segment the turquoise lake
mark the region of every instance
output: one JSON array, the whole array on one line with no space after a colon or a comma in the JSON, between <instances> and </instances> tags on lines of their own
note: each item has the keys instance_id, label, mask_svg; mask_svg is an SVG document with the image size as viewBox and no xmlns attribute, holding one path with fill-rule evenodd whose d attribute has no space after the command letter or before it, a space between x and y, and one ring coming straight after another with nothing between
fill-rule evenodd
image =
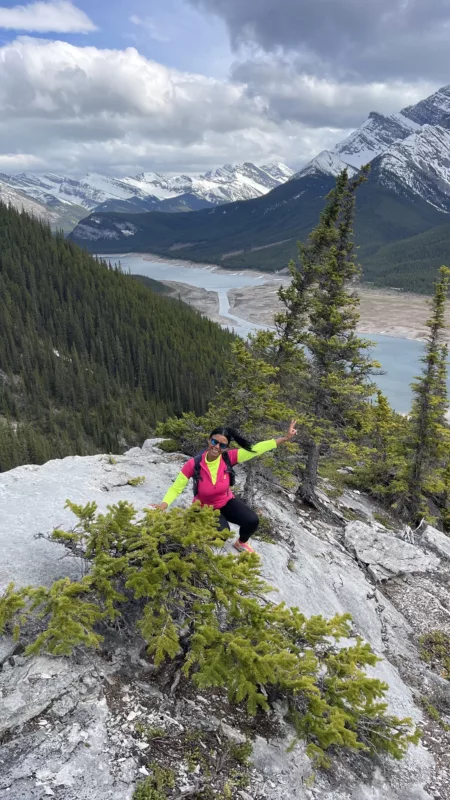
<instances>
[{"instance_id":1,"label":"turquoise lake","mask_svg":"<svg viewBox=\"0 0 450 800\"><path fill-rule=\"evenodd\" d=\"M230 289L254 285L260 285L266 282L264 275L245 272L217 272L215 267L188 267L174 264L149 261L138 255L104 256L113 263L120 261L124 271L145 275L153 279L175 281L218 292L221 315L230 318L230 328L240 335L245 337L252 331L259 327L237 317L230 313L227 293ZM410 410L412 396L410 384L421 368L420 357L423 351L423 342L368 333L365 337L376 343L373 352L374 358L379 361L385 374L376 377L376 381L395 409L402 414Z\"/></svg>"}]
</instances>

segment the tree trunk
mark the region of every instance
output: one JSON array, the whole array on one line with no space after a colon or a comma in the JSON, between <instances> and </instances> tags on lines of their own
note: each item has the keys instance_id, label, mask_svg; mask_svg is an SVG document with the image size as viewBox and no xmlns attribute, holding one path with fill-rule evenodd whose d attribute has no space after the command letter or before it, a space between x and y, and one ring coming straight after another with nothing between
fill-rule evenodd
<instances>
[{"instance_id":1,"label":"tree trunk","mask_svg":"<svg viewBox=\"0 0 450 800\"><path fill-rule=\"evenodd\" d=\"M297 498L308 504L315 508L319 508L320 504L316 495L316 489L318 477L318 471L320 451L320 445L314 442L308 446L304 478L297 491Z\"/></svg>"}]
</instances>

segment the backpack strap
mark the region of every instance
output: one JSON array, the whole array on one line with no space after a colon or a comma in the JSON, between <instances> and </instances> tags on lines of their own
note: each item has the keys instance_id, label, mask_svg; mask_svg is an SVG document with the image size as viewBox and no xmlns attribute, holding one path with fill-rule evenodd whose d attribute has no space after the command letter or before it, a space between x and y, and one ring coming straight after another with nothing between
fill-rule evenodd
<instances>
[{"instance_id":1,"label":"backpack strap","mask_svg":"<svg viewBox=\"0 0 450 800\"><path fill-rule=\"evenodd\" d=\"M207 451L203 451L194 456L193 489L194 497L198 495L199 480L202 480L201 472L200 468L203 455ZM234 486L236 478L235 472L229 457L229 454L226 450L222 455L222 457L226 466L226 472L230 477L230 486Z\"/></svg>"},{"instance_id":2,"label":"backpack strap","mask_svg":"<svg viewBox=\"0 0 450 800\"><path fill-rule=\"evenodd\" d=\"M231 463L228 451L225 451L222 455L222 457L226 466L226 472L230 477L230 486L235 486L236 475L233 467Z\"/></svg>"}]
</instances>

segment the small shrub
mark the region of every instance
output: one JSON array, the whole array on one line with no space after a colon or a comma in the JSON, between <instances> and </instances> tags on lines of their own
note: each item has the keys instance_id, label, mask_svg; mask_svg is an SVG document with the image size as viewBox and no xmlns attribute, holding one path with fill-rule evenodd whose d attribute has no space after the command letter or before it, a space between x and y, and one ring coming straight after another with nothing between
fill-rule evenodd
<instances>
[{"instance_id":1,"label":"small shrub","mask_svg":"<svg viewBox=\"0 0 450 800\"><path fill-rule=\"evenodd\" d=\"M26 650L28 654L45 650L55 655L69 655L78 644L98 648L102 642L101 625L119 619L126 603L135 601L134 610L141 609L138 627L156 667L177 658L186 677L190 677L198 688L217 687L227 689L230 702L246 704L249 715L271 710L264 687L273 687L286 701L299 738L307 741L310 754L320 763L326 763L326 752L335 747L378 753L382 750L399 759L419 736L411 720L388 715L385 697L388 687L384 682L368 676L365 670L379 661L367 643L353 637L350 615L337 615L329 621L318 615L309 619L296 608L288 608L284 603L260 602L272 589L262 578L257 554L239 560L221 550L229 531L217 531L218 512L195 503L186 510L176 508L161 516L148 511L143 516L125 501L109 507L107 514L97 514L94 502L83 507L66 503L78 518L78 524L70 531L54 530L53 538L87 559L91 571L76 583L64 578L49 587L25 587L15 592L12 585L0 599L0 636L7 626L14 628L16 637L28 617L40 617L44 629ZM350 639L355 643L341 648L340 639ZM147 788L160 792L160 786L147 782Z\"/></svg>"},{"instance_id":2,"label":"small shrub","mask_svg":"<svg viewBox=\"0 0 450 800\"><path fill-rule=\"evenodd\" d=\"M111 465L116 465L118 462L116 458L111 455L108 458L108 464Z\"/></svg>"},{"instance_id":3,"label":"small shrub","mask_svg":"<svg viewBox=\"0 0 450 800\"><path fill-rule=\"evenodd\" d=\"M430 718L438 723L446 732L450 731L450 726L443 720L439 711L433 704L429 698L422 696L421 699L421 703L424 709Z\"/></svg>"},{"instance_id":4,"label":"small shrub","mask_svg":"<svg viewBox=\"0 0 450 800\"><path fill-rule=\"evenodd\" d=\"M133 796L133 800L166 800L168 795L166 790L172 789L175 785L175 776L173 771L169 769L163 769L154 762L151 766L153 774L148 777L137 786Z\"/></svg>"},{"instance_id":5,"label":"small shrub","mask_svg":"<svg viewBox=\"0 0 450 800\"><path fill-rule=\"evenodd\" d=\"M444 632L439 630L435 630L423 635L420 639L420 652L422 659L440 673L440 675L450 681L450 636Z\"/></svg>"},{"instance_id":6,"label":"small shrub","mask_svg":"<svg viewBox=\"0 0 450 800\"><path fill-rule=\"evenodd\" d=\"M295 563L296 563L294 558L289 558L287 565L288 570L292 572L295 572Z\"/></svg>"},{"instance_id":7,"label":"small shrub","mask_svg":"<svg viewBox=\"0 0 450 800\"><path fill-rule=\"evenodd\" d=\"M247 740L244 744L234 744L230 746L230 756L236 761L243 766L249 766L251 757L253 750L253 746L251 741Z\"/></svg>"},{"instance_id":8,"label":"small shrub","mask_svg":"<svg viewBox=\"0 0 450 800\"><path fill-rule=\"evenodd\" d=\"M267 517L261 514L259 517L259 525L257 531L253 534L253 538L267 543L276 544L276 539L274 536L274 529L272 521Z\"/></svg>"},{"instance_id":9,"label":"small shrub","mask_svg":"<svg viewBox=\"0 0 450 800\"><path fill-rule=\"evenodd\" d=\"M157 447L164 452L171 453L180 452L180 446L178 442L174 439L166 439L158 444Z\"/></svg>"},{"instance_id":10,"label":"small shrub","mask_svg":"<svg viewBox=\"0 0 450 800\"><path fill-rule=\"evenodd\" d=\"M141 723L137 723L135 727L136 732L140 734L142 737L148 741L158 738L163 738L168 734L164 728L152 727Z\"/></svg>"},{"instance_id":11,"label":"small shrub","mask_svg":"<svg viewBox=\"0 0 450 800\"><path fill-rule=\"evenodd\" d=\"M134 478L130 478L127 482L127 485L135 487L139 486L144 484L146 480L145 476L138 476Z\"/></svg>"},{"instance_id":12,"label":"small shrub","mask_svg":"<svg viewBox=\"0 0 450 800\"><path fill-rule=\"evenodd\" d=\"M147 777L138 784L133 794L133 800L167 800L167 793L155 788L155 783L152 777Z\"/></svg>"},{"instance_id":13,"label":"small shrub","mask_svg":"<svg viewBox=\"0 0 450 800\"><path fill-rule=\"evenodd\" d=\"M387 529L390 530L394 530L394 527L390 519L386 516L380 513L376 512L373 513L373 518Z\"/></svg>"}]
</instances>

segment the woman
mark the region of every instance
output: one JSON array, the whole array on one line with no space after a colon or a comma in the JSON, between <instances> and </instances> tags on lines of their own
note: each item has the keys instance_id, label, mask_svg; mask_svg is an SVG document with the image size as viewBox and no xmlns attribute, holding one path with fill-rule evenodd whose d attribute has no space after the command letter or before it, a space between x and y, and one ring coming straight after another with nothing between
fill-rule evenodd
<instances>
[{"instance_id":1,"label":"woman","mask_svg":"<svg viewBox=\"0 0 450 800\"><path fill-rule=\"evenodd\" d=\"M249 538L258 529L259 519L256 513L234 496L230 490L230 476L222 454L228 451L228 460L232 467L250 460L271 450L292 439L297 433L295 428L296 420L292 420L286 436L266 441L253 445L231 428L227 427L218 427L212 432L208 441L208 449L202 454L199 469L198 490L193 502L199 500L202 506L207 505L220 510L219 530L229 529L229 522L240 526L239 538L234 544L235 549L250 553L254 552L248 543ZM187 486L189 479L194 477L195 459L191 458L186 463L165 496L162 503L150 506L164 511ZM230 444L233 440L238 444L238 449L228 450Z\"/></svg>"}]
</instances>

